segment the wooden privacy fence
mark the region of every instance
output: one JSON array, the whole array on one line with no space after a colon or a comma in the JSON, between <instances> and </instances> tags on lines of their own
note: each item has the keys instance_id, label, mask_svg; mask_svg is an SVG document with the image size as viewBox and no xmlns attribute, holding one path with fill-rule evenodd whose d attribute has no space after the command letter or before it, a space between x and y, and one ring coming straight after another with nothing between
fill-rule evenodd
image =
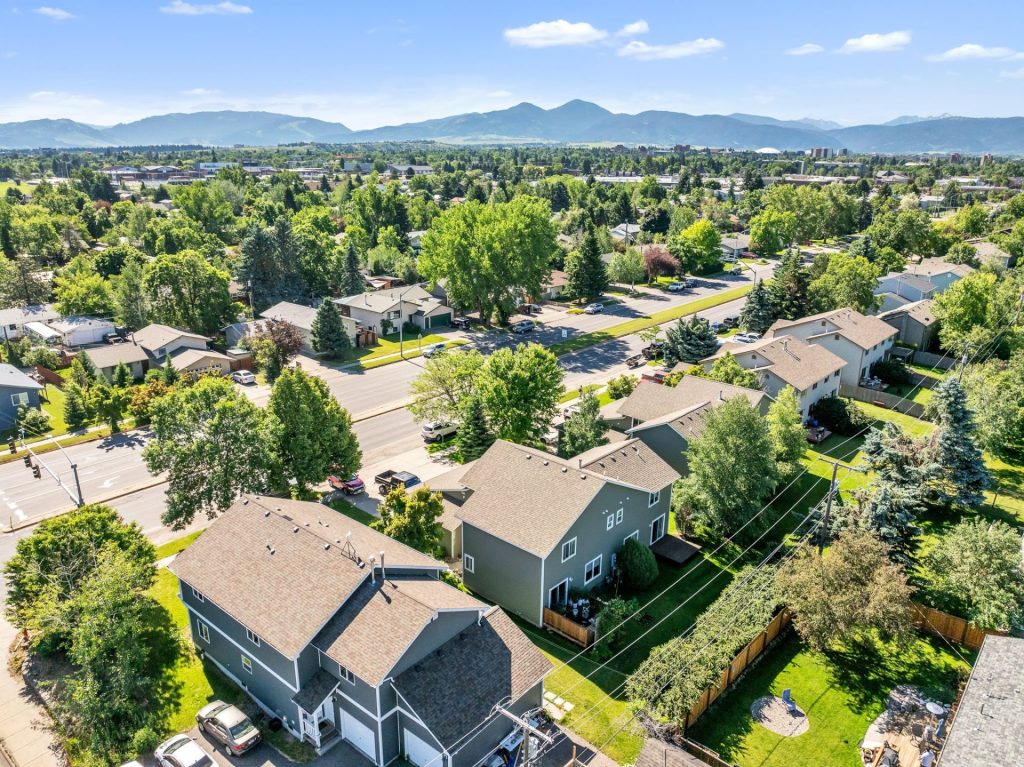
<instances>
[{"instance_id":1,"label":"wooden privacy fence","mask_svg":"<svg viewBox=\"0 0 1024 767\"><path fill-rule=\"evenodd\" d=\"M944 370L948 370L956 365L958 361L956 357L949 355L943 356L941 355L915 350L913 356L913 363L928 367L937 367Z\"/></svg>"},{"instance_id":2,"label":"wooden privacy fence","mask_svg":"<svg viewBox=\"0 0 1024 767\"><path fill-rule=\"evenodd\" d=\"M718 684L705 689L691 709L685 720L684 729L693 725L714 701L718 699L765 650L791 622L792 617L789 609L784 609L773 618L766 628L762 631L734 656L728 667L722 671Z\"/></svg>"},{"instance_id":3,"label":"wooden privacy fence","mask_svg":"<svg viewBox=\"0 0 1024 767\"><path fill-rule=\"evenodd\" d=\"M980 648L986 635L996 635L1005 636L1006 632L991 630L985 630L975 627L963 618L946 613L940 610L915 603L912 607L912 619L915 625L919 630L933 634L973 649Z\"/></svg>"},{"instance_id":4,"label":"wooden privacy fence","mask_svg":"<svg viewBox=\"0 0 1024 767\"><path fill-rule=\"evenodd\" d=\"M736 766L724 760L714 751L700 744L682 737L679 744L682 749L702 762L713 767L734 767Z\"/></svg>"},{"instance_id":5,"label":"wooden privacy fence","mask_svg":"<svg viewBox=\"0 0 1024 767\"><path fill-rule=\"evenodd\" d=\"M917 418L923 418L924 408L920 403L904 399L896 395L874 389L858 386L841 385L839 393L841 397L847 397L901 412Z\"/></svg>"},{"instance_id":6,"label":"wooden privacy fence","mask_svg":"<svg viewBox=\"0 0 1024 767\"><path fill-rule=\"evenodd\" d=\"M584 626L557 612L543 608L543 623L545 627L559 634L569 640L585 648L589 647L593 643L595 633L592 627Z\"/></svg>"}]
</instances>

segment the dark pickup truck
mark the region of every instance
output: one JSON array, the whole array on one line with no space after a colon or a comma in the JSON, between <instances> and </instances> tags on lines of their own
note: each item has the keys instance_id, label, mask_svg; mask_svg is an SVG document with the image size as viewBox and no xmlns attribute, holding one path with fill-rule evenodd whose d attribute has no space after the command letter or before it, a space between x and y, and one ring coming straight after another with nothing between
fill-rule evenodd
<instances>
[{"instance_id":1,"label":"dark pickup truck","mask_svg":"<svg viewBox=\"0 0 1024 767\"><path fill-rule=\"evenodd\" d=\"M420 484L420 479L410 472L402 471L387 470L375 476L374 481L381 496L385 496L394 489L403 488L407 489Z\"/></svg>"},{"instance_id":2,"label":"dark pickup truck","mask_svg":"<svg viewBox=\"0 0 1024 767\"><path fill-rule=\"evenodd\" d=\"M663 356L664 352L664 343L656 341L643 348L641 352L644 358L648 360L652 360Z\"/></svg>"}]
</instances>

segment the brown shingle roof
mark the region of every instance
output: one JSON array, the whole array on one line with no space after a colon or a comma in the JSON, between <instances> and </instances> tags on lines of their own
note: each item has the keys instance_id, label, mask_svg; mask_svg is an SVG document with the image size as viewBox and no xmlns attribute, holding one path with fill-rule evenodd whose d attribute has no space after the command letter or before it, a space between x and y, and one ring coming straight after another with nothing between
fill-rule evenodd
<instances>
[{"instance_id":1,"label":"brown shingle roof","mask_svg":"<svg viewBox=\"0 0 1024 767\"><path fill-rule=\"evenodd\" d=\"M666 425L678 434L688 441L700 435L703 431L706 424L707 415L714 409L714 403L701 403L701 404L648 421L629 430L628 434L633 435L637 432L656 427Z\"/></svg>"},{"instance_id":2,"label":"brown shingle roof","mask_svg":"<svg viewBox=\"0 0 1024 767\"><path fill-rule=\"evenodd\" d=\"M248 496L241 498L170 564L171 572L288 658L295 657L369 575L368 558L385 551L386 565L439 570L445 565L320 504L259 496Z\"/></svg>"},{"instance_id":3,"label":"brown shingle roof","mask_svg":"<svg viewBox=\"0 0 1024 767\"><path fill-rule=\"evenodd\" d=\"M934 324L937 320L933 311L933 303L931 299L924 299L919 301L913 302L881 314L878 316L883 320L905 314L911 317L921 324L927 326Z\"/></svg>"},{"instance_id":4,"label":"brown shingle roof","mask_svg":"<svg viewBox=\"0 0 1024 767\"><path fill-rule=\"evenodd\" d=\"M437 579L425 577L398 577L364 582L315 638L312 643L332 660L347 668L364 681L373 686L378 686L398 662L421 631L432 619L437 609L485 610L485 604Z\"/></svg>"},{"instance_id":5,"label":"brown shingle roof","mask_svg":"<svg viewBox=\"0 0 1024 767\"><path fill-rule=\"evenodd\" d=\"M393 686L447 749L482 722L496 715L493 710L495 704L517 700L537 684L552 667L548 660L500 608L492 608L480 624L472 626L396 678ZM457 746L473 742L471 738Z\"/></svg>"},{"instance_id":6,"label":"brown shingle roof","mask_svg":"<svg viewBox=\"0 0 1024 767\"><path fill-rule=\"evenodd\" d=\"M653 492L660 491L679 478L679 474L668 464L637 438L626 441L597 447L580 455L576 459L582 468L612 479Z\"/></svg>"},{"instance_id":7,"label":"brown shingle roof","mask_svg":"<svg viewBox=\"0 0 1024 767\"><path fill-rule=\"evenodd\" d=\"M768 370L784 382L801 391L809 387L815 382L823 379L845 366L845 361L820 345L806 343L794 337L784 336L776 338L767 338L753 344L727 343L714 355L706 359L705 363L731 353L742 367L754 370Z\"/></svg>"},{"instance_id":8,"label":"brown shingle roof","mask_svg":"<svg viewBox=\"0 0 1024 767\"><path fill-rule=\"evenodd\" d=\"M878 317L865 315L851 308L844 308L802 318L794 321L778 320L767 330L766 337L779 337L786 334L793 328L801 328L814 324L814 334L805 339L812 344L817 336L837 333L862 349L867 350L897 334L896 330Z\"/></svg>"},{"instance_id":9,"label":"brown shingle roof","mask_svg":"<svg viewBox=\"0 0 1024 767\"><path fill-rule=\"evenodd\" d=\"M129 365L133 363L143 362L149 359L147 352L139 344L130 342L84 349L82 353L86 354L98 369L110 368L122 363Z\"/></svg>"},{"instance_id":10,"label":"brown shingle roof","mask_svg":"<svg viewBox=\"0 0 1024 767\"><path fill-rule=\"evenodd\" d=\"M179 338L185 337L205 341L209 341L208 337L186 331L181 330L165 325L154 323L134 332L131 337L133 341L147 350L154 351Z\"/></svg>"},{"instance_id":11,"label":"brown shingle roof","mask_svg":"<svg viewBox=\"0 0 1024 767\"><path fill-rule=\"evenodd\" d=\"M620 403L618 410L619 414L643 422L686 410L705 402L728 400L736 396L746 396L754 407L760 407L767 395L763 392L696 376L685 375L674 388L651 381L641 381L630 395Z\"/></svg>"}]
</instances>

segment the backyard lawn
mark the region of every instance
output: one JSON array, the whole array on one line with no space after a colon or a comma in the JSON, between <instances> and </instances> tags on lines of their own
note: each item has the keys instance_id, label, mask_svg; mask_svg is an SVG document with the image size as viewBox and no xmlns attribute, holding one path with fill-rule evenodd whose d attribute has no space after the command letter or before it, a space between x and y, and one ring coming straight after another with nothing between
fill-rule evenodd
<instances>
[{"instance_id":1,"label":"backyard lawn","mask_svg":"<svg viewBox=\"0 0 1024 767\"><path fill-rule=\"evenodd\" d=\"M813 652L792 635L767 653L736 686L721 699L687 732L690 738L718 752L722 758L741 767L790 767L794 765L814 765L818 767L850 767L859 763L859 744L871 722L883 711L889 691L901 683L919 686L927 697L951 703L956 691L960 672L970 668L938 639L919 637L906 649L884 644L876 648L845 648L825 653ZM768 694L779 696L788 687L800 708L808 714L809 731L793 738L773 733L753 720L750 710L755 699Z\"/></svg>"}]
</instances>

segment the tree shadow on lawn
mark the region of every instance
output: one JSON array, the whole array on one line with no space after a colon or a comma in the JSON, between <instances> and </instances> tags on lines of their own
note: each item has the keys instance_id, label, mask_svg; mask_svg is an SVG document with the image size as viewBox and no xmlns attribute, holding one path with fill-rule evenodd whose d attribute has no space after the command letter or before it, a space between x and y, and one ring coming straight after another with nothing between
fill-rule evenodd
<instances>
[{"instance_id":1,"label":"tree shadow on lawn","mask_svg":"<svg viewBox=\"0 0 1024 767\"><path fill-rule=\"evenodd\" d=\"M150 647L154 683L148 699L159 726L168 729L172 714L180 707L184 689L184 685L177 671L181 663L194 653L190 642L183 634L170 612L155 599L147 596L148 602L142 632L137 641Z\"/></svg>"}]
</instances>

